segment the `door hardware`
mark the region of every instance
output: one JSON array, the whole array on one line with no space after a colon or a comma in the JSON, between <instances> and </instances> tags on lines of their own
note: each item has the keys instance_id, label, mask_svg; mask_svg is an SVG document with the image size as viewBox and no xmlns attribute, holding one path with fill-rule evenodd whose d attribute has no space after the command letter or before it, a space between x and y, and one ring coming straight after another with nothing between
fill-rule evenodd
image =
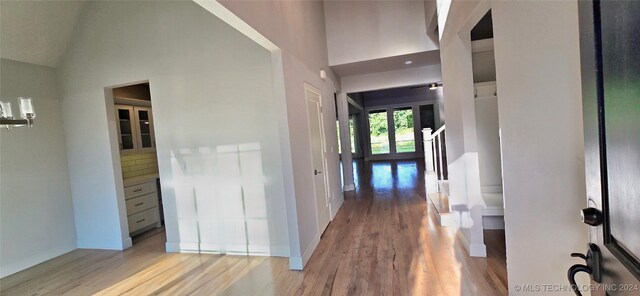
<instances>
[{"instance_id":1,"label":"door hardware","mask_svg":"<svg viewBox=\"0 0 640 296\"><path fill-rule=\"evenodd\" d=\"M602 224L602 212L596 208L592 207L587 207L589 208L582 209L581 212L581 218L582 222L591 226L597 226L601 224Z\"/></svg>"},{"instance_id":2,"label":"door hardware","mask_svg":"<svg viewBox=\"0 0 640 296\"><path fill-rule=\"evenodd\" d=\"M588 250L586 254L576 253L572 253L570 257L576 257L585 260L586 265L582 264L576 264L570 267L567 274L568 278L570 284L572 289L577 296L582 296L582 295L576 283L575 279L575 275L580 272L588 273L593 281L600 283L602 279L601 272L601 260L602 254L599 248L596 244L590 243L588 245Z\"/></svg>"}]
</instances>

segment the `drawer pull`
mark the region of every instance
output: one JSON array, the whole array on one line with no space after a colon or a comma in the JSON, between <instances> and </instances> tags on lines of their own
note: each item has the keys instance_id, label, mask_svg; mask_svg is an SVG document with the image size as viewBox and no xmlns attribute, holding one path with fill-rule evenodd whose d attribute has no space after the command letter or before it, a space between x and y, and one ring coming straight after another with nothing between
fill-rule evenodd
<instances>
[{"instance_id":1,"label":"drawer pull","mask_svg":"<svg viewBox=\"0 0 640 296\"><path fill-rule=\"evenodd\" d=\"M142 191L142 188L137 188L139 189L136 189L132 192L138 192Z\"/></svg>"},{"instance_id":2,"label":"drawer pull","mask_svg":"<svg viewBox=\"0 0 640 296\"><path fill-rule=\"evenodd\" d=\"M136 221L136 223L140 223L145 221L146 219L147 218Z\"/></svg>"},{"instance_id":3,"label":"drawer pull","mask_svg":"<svg viewBox=\"0 0 640 296\"><path fill-rule=\"evenodd\" d=\"M140 202L142 203L138 203L134 205L135 207L140 206L144 204L144 202Z\"/></svg>"}]
</instances>

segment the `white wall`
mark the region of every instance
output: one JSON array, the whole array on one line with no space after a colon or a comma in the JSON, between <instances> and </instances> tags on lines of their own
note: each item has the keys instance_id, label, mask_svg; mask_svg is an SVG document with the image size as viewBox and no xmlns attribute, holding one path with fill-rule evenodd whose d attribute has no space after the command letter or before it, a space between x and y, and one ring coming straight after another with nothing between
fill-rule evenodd
<instances>
[{"instance_id":1,"label":"white wall","mask_svg":"<svg viewBox=\"0 0 640 296\"><path fill-rule=\"evenodd\" d=\"M192 248L193 234L194 209L182 197L182 189L198 177L215 178L223 167L221 162L194 167L176 165L189 149L195 155L217 150L227 145L259 143L264 175L264 195L267 207L269 237L273 255L288 255L289 249L285 203L284 173L280 142L281 127L278 107L284 104L274 97L271 53L226 24L194 2L92 2L88 4L73 41L59 69L63 89L65 124L79 247L117 249L127 247L128 231L126 224L119 157L115 140L115 124L110 102L105 102L105 87L140 81L149 80L154 114L158 159L165 211L168 251ZM221 179L207 179L216 184Z\"/></svg>"},{"instance_id":2,"label":"white wall","mask_svg":"<svg viewBox=\"0 0 640 296\"><path fill-rule=\"evenodd\" d=\"M440 65L417 67L391 71L373 73L353 76L341 77L341 82L342 92L351 93L392 88L423 84L435 81L439 81L442 78Z\"/></svg>"},{"instance_id":3,"label":"white wall","mask_svg":"<svg viewBox=\"0 0 640 296\"><path fill-rule=\"evenodd\" d=\"M413 53L437 49L439 47L427 35L424 1L403 1L324 1L324 7L326 20L328 52L330 65L336 65Z\"/></svg>"},{"instance_id":4,"label":"white wall","mask_svg":"<svg viewBox=\"0 0 640 296\"><path fill-rule=\"evenodd\" d=\"M469 31L488 10L492 8L499 117L501 132L507 266L510 295L536 295L540 292L525 293L516 289L516 285L531 284L567 285L566 270L576 261L567 255L573 252L584 252L587 228L580 223L579 210L584 207L585 195L583 142L577 7L576 1L557 2L483 1L474 2L454 1L447 16L447 27L441 35L443 78L447 119L447 149L453 157L449 160L450 182L474 173L474 168L465 168L454 161L457 155L465 154L468 136L464 122L476 116L467 113L459 94L473 103L471 79L471 52L461 39L470 37L462 32ZM580 275L579 284L589 283L584 275ZM560 291L557 295L572 295L572 291ZM464 86L457 84L462 78L466 81Z\"/></svg>"},{"instance_id":5,"label":"white wall","mask_svg":"<svg viewBox=\"0 0 640 296\"><path fill-rule=\"evenodd\" d=\"M530 283L567 284L566 269L576 261L567 255L572 252L584 252L587 241L587 227L580 222L579 210L585 206L584 154L577 1L555 2L505 2L497 1L492 4L499 103L499 113L502 135L502 159L504 175L505 218L509 289L515 292L514 285ZM572 291L558 294L572 295Z\"/></svg>"},{"instance_id":6,"label":"white wall","mask_svg":"<svg viewBox=\"0 0 640 296\"><path fill-rule=\"evenodd\" d=\"M480 97L475 99L476 127L478 146L478 154L481 190L484 192L501 192L502 182L501 157L500 146L498 106L498 101L497 97Z\"/></svg>"},{"instance_id":7,"label":"white wall","mask_svg":"<svg viewBox=\"0 0 640 296\"><path fill-rule=\"evenodd\" d=\"M285 162L289 161L293 173L291 186L286 188L292 198L286 204L295 212L295 216L288 215L289 227L296 230L290 232L292 244L297 243L299 247L291 249L290 268L302 269L317 246L321 234L318 230L316 217L310 145L304 91L305 82L321 90L328 169L330 199L333 216L338 211L343 201L340 178L335 114L334 91L340 90L339 83L330 69L327 54L324 12L322 1L221 1L220 3L277 46L281 55L286 102L286 115L289 132L286 136L290 141L290 159L282 158ZM321 80L319 76L320 69L327 71L328 77L326 81Z\"/></svg>"},{"instance_id":8,"label":"white wall","mask_svg":"<svg viewBox=\"0 0 640 296\"><path fill-rule=\"evenodd\" d=\"M494 56L494 52L492 50L488 51L474 52L472 55L473 77L475 83L485 82L496 81L495 62Z\"/></svg>"},{"instance_id":9,"label":"white wall","mask_svg":"<svg viewBox=\"0 0 640 296\"><path fill-rule=\"evenodd\" d=\"M18 111L17 96L32 96L37 117L34 126L29 128L24 127L8 130L0 128L0 277L6 276L75 249L76 243L73 209L69 180L62 119L62 111L59 90L56 84L55 69L47 67L1 59L0 87L2 99L13 102L15 116Z\"/></svg>"},{"instance_id":10,"label":"white wall","mask_svg":"<svg viewBox=\"0 0 640 296\"><path fill-rule=\"evenodd\" d=\"M446 116L446 143L450 194L449 199L450 209L458 214L457 225L464 241L464 246L472 256L486 256L482 223L482 210L484 203L481 194L478 155L478 147L476 131L476 116L472 73L471 46L470 36L466 34L455 34L450 40L441 41L441 52L443 83L444 108Z\"/></svg>"}]
</instances>

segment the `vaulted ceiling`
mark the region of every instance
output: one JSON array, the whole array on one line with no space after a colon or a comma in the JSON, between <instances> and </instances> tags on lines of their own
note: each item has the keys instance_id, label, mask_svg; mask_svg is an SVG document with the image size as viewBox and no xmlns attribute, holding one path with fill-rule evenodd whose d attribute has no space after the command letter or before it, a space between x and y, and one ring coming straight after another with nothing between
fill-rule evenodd
<instances>
[{"instance_id":1,"label":"vaulted ceiling","mask_svg":"<svg viewBox=\"0 0 640 296\"><path fill-rule=\"evenodd\" d=\"M0 57L13 60L29 63L54 67L58 65L66 49L82 10L86 2L82 1L0 1Z\"/></svg>"}]
</instances>

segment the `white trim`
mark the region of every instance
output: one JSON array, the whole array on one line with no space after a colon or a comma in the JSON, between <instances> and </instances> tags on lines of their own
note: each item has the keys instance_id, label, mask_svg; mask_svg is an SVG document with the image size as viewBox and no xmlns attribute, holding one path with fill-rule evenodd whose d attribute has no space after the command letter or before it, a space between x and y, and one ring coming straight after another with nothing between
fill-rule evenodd
<instances>
[{"instance_id":1,"label":"white trim","mask_svg":"<svg viewBox=\"0 0 640 296\"><path fill-rule=\"evenodd\" d=\"M318 234L313 240L303 254L302 257L290 257L290 269L295 270L302 270L309 260L317 247L320 241L320 234Z\"/></svg>"},{"instance_id":2,"label":"white trim","mask_svg":"<svg viewBox=\"0 0 640 296\"><path fill-rule=\"evenodd\" d=\"M471 257L487 257L486 249L486 245L482 243L470 243L466 236L465 235L462 231L457 231L456 236L460 241L461 244Z\"/></svg>"},{"instance_id":3,"label":"white trim","mask_svg":"<svg viewBox=\"0 0 640 296\"><path fill-rule=\"evenodd\" d=\"M306 82L304 82L305 100L305 107L307 115L307 119L309 135L311 138L311 131L310 118L308 104L309 99L306 94L306 92L310 92L318 96L319 118L319 125L321 141L322 175L324 180L325 194L325 205L329 213L329 224L331 220L331 203L330 196L331 188L329 187L328 170L328 166L326 154L327 154L326 147L326 139L324 129L324 118L321 91L317 88ZM314 185L314 207L316 210L316 218L317 232L322 233L325 228L319 229L323 226L320 225L320 215L321 211L317 207L317 200L314 176L312 178ZM313 147L309 146L311 158L311 167L313 170Z\"/></svg>"},{"instance_id":4,"label":"white trim","mask_svg":"<svg viewBox=\"0 0 640 296\"><path fill-rule=\"evenodd\" d=\"M439 222L440 226L445 227L456 227L458 226L457 217L451 213L438 213Z\"/></svg>"},{"instance_id":5,"label":"white trim","mask_svg":"<svg viewBox=\"0 0 640 296\"><path fill-rule=\"evenodd\" d=\"M347 99L348 103L354 106L355 107L360 110L364 110L364 107L363 107L352 99L352 98L349 97L347 93Z\"/></svg>"},{"instance_id":6,"label":"white trim","mask_svg":"<svg viewBox=\"0 0 640 296\"><path fill-rule=\"evenodd\" d=\"M340 198L342 199L338 199L336 203L332 203L330 209L331 220L333 221L333 220L342 206L344 202L344 197Z\"/></svg>"},{"instance_id":7,"label":"white trim","mask_svg":"<svg viewBox=\"0 0 640 296\"><path fill-rule=\"evenodd\" d=\"M132 241L131 237L126 237L128 238L123 239L122 243L123 249L124 250L129 248L132 247Z\"/></svg>"},{"instance_id":8,"label":"white trim","mask_svg":"<svg viewBox=\"0 0 640 296\"><path fill-rule=\"evenodd\" d=\"M493 51L494 49L494 45L493 38L488 38L490 39L486 39L471 41L472 53L477 53L482 52Z\"/></svg>"},{"instance_id":9,"label":"white trim","mask_svg":"<svg viewBox=\"0 0 640 296\"><path fill-rule=\"evenodd\" d=\"M267 38L261 34L217 1L213 0L194 0L194 2L198 4L208 11L246 36L266 49L270 51L278 50L279 48Z\"/></svg>"}]
</instances>

